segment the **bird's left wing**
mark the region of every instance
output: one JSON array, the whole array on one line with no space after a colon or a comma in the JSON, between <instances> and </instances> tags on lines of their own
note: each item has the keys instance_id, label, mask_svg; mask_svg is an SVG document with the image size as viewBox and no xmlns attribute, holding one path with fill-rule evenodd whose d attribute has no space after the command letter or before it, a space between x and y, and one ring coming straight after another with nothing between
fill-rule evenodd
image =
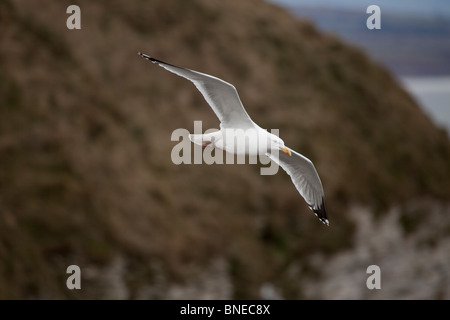
<instances>
[{"instance_id":1,"label":"bird's left wing","mask_svg":"<svg viewBox=\"0 0 450 320\"><path fill-rule=\"evenodd\" d=\"M310 208L324 224L329 225L324 200L324 193L321 181L317 172L312 162L307 158L291 149L289 149L291 152L291 156L283 152L279 152L278 155L266 153L266 155L281 166L289 175L296 188L305 200Z\"/></svg>"}]
</instances>

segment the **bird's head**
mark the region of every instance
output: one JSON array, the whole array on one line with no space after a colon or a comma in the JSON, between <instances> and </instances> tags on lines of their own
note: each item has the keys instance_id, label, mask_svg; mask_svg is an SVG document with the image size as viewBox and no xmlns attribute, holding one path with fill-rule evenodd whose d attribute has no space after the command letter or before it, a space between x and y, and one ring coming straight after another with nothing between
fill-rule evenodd
<instances>
[{"instance_id":1,"label":"bird's head","mask_svg":"<svg viewBox=\"0 0 450 320\"><path fill-rule=\"evenodd\" d=\"M270 149L278 152L280 150L286 154L290 156L291 154L291 150L285 146L285 144L283 140L277 136L272 134L271 133L269 142L270 144Z\"/></svg>"}]
</instances>

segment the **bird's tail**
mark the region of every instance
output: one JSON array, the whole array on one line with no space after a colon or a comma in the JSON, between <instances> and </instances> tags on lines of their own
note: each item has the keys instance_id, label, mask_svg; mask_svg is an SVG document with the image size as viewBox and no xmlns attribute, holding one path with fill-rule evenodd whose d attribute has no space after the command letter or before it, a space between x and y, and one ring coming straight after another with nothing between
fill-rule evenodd
<instances>
[{"instance_id":1,"label":"bird's tail","mask_svg":"<svg viewBox=\"0 0 450 320\"><path fill-rule=\"evenodd\" d=\"M198 145L203 146L208 142L203 140L203 134L189 134L189 139L194 143Z\"/></svg>"},{"instance_id":2,"label":"bird's tail","mask_svg":"<svg viewBox=\"0 0 450 320\"><path fill-rule=\"evenodd\" d=\"M189 134L189 139L194 143L203 147L204 148L208 146L216 147L215 146L215 142L219 140L220 140L221 131L215 131L214 132L205 134Z\"/></svg>"}]
</instances>

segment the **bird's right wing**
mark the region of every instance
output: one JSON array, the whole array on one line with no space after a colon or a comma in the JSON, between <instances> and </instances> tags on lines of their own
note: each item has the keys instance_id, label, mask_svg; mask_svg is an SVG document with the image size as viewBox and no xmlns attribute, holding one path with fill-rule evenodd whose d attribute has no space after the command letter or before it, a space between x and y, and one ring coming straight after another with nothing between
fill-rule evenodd
<instances>
[{"instance_id":1,"label":"bird's right wing","mask_svg":"<svg viewBox=\"0 0 450 320\"><path fill-rule=\"evenodd\" d=\"M187 79L194 83L197 88L211 107L221 122L221 127L228 128L237 128L244 129L253 128L254 124L244 108L242 104L236 89L233 85L216 77L188 69L175 66L153 58L145 54L140 53L138 54L154 63L155 63L169 71Z\"/></svg>"},{"instance_id":2,"label":"bird's right wing","mask_svg":"<svg viewBox=\"0 0 450 320\"><path fill-rule=\"evenodd\" d=\"M291 151L291 155L286 154L283 152L279 152L278 155L266 153L266 155L281 166L289 175L298 191L305 200L310 208L324 224L329 225L329 222L327 217L324 199L324 193L321 181L317 172L312 162L307 158L291 149L288 149Z\"/></svg>"}]
</instances>

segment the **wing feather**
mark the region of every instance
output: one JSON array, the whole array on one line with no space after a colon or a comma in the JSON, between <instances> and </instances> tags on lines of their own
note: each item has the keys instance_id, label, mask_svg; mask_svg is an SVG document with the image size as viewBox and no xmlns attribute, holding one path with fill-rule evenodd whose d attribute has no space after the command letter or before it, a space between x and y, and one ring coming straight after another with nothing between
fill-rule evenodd
<instances>
[{"instance_id":1,"label":"wing feather","mask_svg":"<svg viewBox=\"0 0 450 320\"><path fill-rule=\"evenodd\" d=\"M254 126L254 124L243 106L236 89L233 85L218 78L213 76L192 70L176 66L151 57L145 54L139 53L143 57L173 73L174 73L191 81L201 93L213 110L221 122L221 127L230 128L236 128L247 129Z\"/></svg>"},{"instance_id":2,"label":"wing feather","mask_svg":"<svg viewBox=\"0 0 450 320\"><path fill-rule=\"evenodd\" d=\"M327 216L324 199L324 193L321 181L317 172L313 164L309 159L291 149L291 155L288 155L283 152L279 152L278 155L274 154L267 154L271 159L277 163L287 172L298 191L305 200L310 208L324 224L329 225L329 221Z\"/></svg>"}]
</instances>

